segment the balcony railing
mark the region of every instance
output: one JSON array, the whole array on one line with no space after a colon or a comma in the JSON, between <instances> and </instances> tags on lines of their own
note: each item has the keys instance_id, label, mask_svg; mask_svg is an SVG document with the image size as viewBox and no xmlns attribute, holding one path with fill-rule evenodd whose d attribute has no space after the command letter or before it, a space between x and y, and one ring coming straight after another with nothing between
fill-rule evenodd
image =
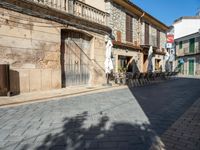
<instances>
[{"instance_id":1,"label":"balcony railing","mask_svg":"<svg viewBox=\"0 0 200 150\"><path fill-rule=\"evenodd\" d=\"M27 0L30 1L44 5L49 7L54 8L58 10L68 12L68 0Z\"/></svg>"},{"instance_id":2,"label":"balcony railing","mask_svg":"<svg viewBox=\"0 0 200 150\"><path fill-rule=\"evenodd\" d=\"M200 50L198 46L196 46L193 51L190 51L189 47L187 47L183 48L184 52L184 54L193 54L200 53Z\"/></svg>"},{"instance_id":3,"label":"balcony railing","mask_svg":"<svg viewBox=\"0 0 200 150\"><path fill-rule=\"evenodd\" d=\"M74 13L75 15L91 21L93 21L97 23L104 24L102 25L107 25L107 22L108 14L91 6L84 3L80 1L75 1Z\"/></svg>"},{"instance_id":4,"label":"balcony railing","mask_svg":"<svg viewBox=\"0 0 200 150\"><path fill-rule=\"evenodd\" d=\"M74 15L85 19L90 21L104 25L107 25L107 21L109 14L91 6L86 4L83 2L76 0L28 0L26 1L30 1L53 8L58 10L63 11L67 13L70 13Z\"/></svg>"}]
</instances>

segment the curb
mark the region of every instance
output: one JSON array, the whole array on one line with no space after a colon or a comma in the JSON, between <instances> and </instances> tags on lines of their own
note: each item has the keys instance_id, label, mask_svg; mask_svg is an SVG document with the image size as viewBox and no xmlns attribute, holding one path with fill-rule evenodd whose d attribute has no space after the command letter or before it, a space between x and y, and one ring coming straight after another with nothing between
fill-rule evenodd
<instances>
[{"instance_id":1,"label":"curb","mask_svg":"<svg viewBox=\"0 0 200 150\"><path fill-rule=\"evenodd\" d=\"M0 102L0 108L7 107L11 107L25 104L29 104L39 102L44 102L53 100L57 100L59 98L63 98L67 97L65 98L76 96L83 95L91 93L91 94L93 93L97 93L103 91L101 92L113 90L126 88L128 86L113 86L111 87L105 87L93 89L84 90L77 92L64 94L60 94L52 96L41 97L33 99L29 99L18 101L11 100L7 100L6 99L7 103L6 102L1 104Z\"/></svg>"}]
</instances>

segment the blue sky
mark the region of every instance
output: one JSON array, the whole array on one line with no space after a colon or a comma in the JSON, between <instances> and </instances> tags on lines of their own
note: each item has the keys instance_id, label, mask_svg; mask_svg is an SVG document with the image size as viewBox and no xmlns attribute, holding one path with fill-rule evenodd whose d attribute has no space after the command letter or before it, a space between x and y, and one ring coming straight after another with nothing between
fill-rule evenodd
<instances>
[{"instance_id":1,"label":"blue sky","mask_svg":"<svg viewBox=\"0 0 200 150\"><path fill-rule=\"evenodd\" d=\"M132 2L140 7L147 12L167 25L171 25L175 19L177 19L182 16L194 16L196 13L198 8L200 8L200 0L131 0Z\"/></svg>"}]
</instances>

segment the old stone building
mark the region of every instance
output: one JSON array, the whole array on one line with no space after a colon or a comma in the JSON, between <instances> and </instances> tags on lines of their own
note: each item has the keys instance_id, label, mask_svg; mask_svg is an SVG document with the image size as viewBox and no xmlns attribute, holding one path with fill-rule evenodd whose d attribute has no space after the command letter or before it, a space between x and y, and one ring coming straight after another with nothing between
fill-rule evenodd
<instances>
[{"instance_id":1,"label":"old stone building","mask_svg":"<svg viewBox=\"0 0 200 150\"><path fill-rule=\"evenodd\" d=\"M109 27L113 28L112 32L115 38L113 42L114 44L114 50L113 55L115 63L115 72L119 72L122 69L127 67L127 64L129 64L127 69L130 72L138 71L143 72L147 72L148 56L148 51L150 46L153 46L154 51L153 64L153 71L157 71L164 67L165 64L164 59L165 52L166 34L168 27L164 24L150 15L140 8L129 1L123 0L108 0L106 4L106 11L110 14L109 21Z\"/></svg>"},{"instance_id":2,"label":"old stone building","mask_svg":"<svg viewBox=\"0 0 200 150\"><path fill-rule=\"evenodd\" d=\"M1 0L0 3L0 64L10 64L10 84L12 93L27 92L55 89L63 87L76 85L101 84L104 82L104 72L105 48L105 35L109 35L111 33L111 29L106 24L108 15L105 11L105 1L100 0L100 9L88 5L91 1L81 2L83 1L65 0Z\"/></svg>"},{"instance_id":3,"label":"old stone building","mask_svg":"<svg viewBox=\"0 0 200 150\"><path fill-rule=\"evenodd\" d=\"M128 71L134 72L136 69L142 72L147 71L147 56L150 45L154 47L154 55L153 59L154 65L154 71L157 71L164 63L163 59L164 55L164 46L166 39L165 32L168 27L129 1L125 0L34 0L0 0L0 63L10 65L10 85L12 94L53 89L58 89L63 87L79 85L95 85L105 83L104 63L105 59L105 36L114 37L113 43L114 45L113 51L115 70L117 72L125 67L129 64Z\"/></svg>"}]
</instances>

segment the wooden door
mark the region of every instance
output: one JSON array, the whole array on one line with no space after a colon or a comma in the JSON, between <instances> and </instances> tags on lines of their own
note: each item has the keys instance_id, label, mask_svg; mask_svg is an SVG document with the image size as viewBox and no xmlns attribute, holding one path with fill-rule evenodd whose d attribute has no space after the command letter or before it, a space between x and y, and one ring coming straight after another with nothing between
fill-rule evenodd
<instances>
[{"instance_id":1,"label":"wooden door","mask_svg":"<svg viewBox=\"0 0 200 150\"><path fill-rule=\"evenodd\" d=\"M194 60L192 59L190 60L189 61L189 75L194 75Z\"/></svg>"},{"instance_id":2,"label":"wooden door","mask_svg":"<svg viewBox=\"0 0 200 150\"><path fill-rule=\"evenodd\" d=\"M84 41L88 39L85 39L83 33L75 32L69 31L71 32L66 32L62 38L62 45L64 55L63 55L62 59L64 59L64 61L60 61L63 63L63 70L62 68L63 74L62 72L63 82L64 86L84 85L88 84L89 80L89 70L90 62L86 55L87 55L84 51L84 47L90 47L85 45L90 43L88 42L90 41Z\"/></svg>"}]
</instances>

